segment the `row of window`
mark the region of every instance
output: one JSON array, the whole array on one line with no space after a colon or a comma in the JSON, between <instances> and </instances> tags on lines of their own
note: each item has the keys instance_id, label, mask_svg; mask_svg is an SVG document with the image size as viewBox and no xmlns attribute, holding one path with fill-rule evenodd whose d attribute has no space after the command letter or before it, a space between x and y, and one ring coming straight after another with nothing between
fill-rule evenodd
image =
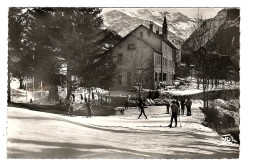
<instances>
[{"instance_id":1,"label":"row of window","mask_svg":"<svg viewBox=\"0 0 260 166\"><path fill-rule=\"evenodd\" d=\"M163 66L167 66L167 61L168 63L167 59L168 58L163 57Z\"/></svg>"},{"instance_id":2,"label":"row of window","mask_svg":"<svg viewBox=\"0 0 260 166\"><path fill-rule=\"evenodd\" d=\"M163 59L162 64L163 66L167 66L174 67L173 65L173 61L170 60L164 57L163 57L162 61ZM160 66L161 64L161 55L157 54L155 54L154 63L156 66Z\"/></svg>"},{"instance_id":3,"label":"row of window","mask_svg":"<svg viewBox=\"0 0 260 166\"><path fill-rule=\"evenodd\" d=\"M155 80L154 80L155 82L163 80L162 81L166 81L170 78L167 77L169 77L169 73L163 73L163 74L155 72ZM131 86L132 84L132 74L129 72L127 72L126 82L127 86ZM118 83L118 85L123 85L123 77L122 75L118 75L117 79ZM142 79L142 83L149 83L151 79L149 76L144 76L143 81ZM163 75L163 79L162 78Z\"/></svg>"},{"instance_id":4,"label":"row of window","mask_svg":"<svg viewBox=\"0 0 260 166\"><path fill-rule=\"evenodd\" d=\"M163 42L162 43L162 52L165 53L167 52L167 44Z\"/></svg>"},{"instance_id":5,"label":"row of window","mask_svg":"<svg viewBox=\"0 0 260 166\"><path fill-rule=\"evenodd\" d=\"M162 80L162 81L166 81L167 79L167 73L163 73L163 80L162 79L162 74L160 73L155 72L155 82L160 81Z\"/></svg>"},{"instance_id":6,"label":"row of window","mask_svg":"<svg viewBox=\"0 0 260 166\"><path fill-rule=\"evenodd\" d=\"M129 72L127 72L126 82L127 86L131 86L132 84L132 74ZM117 81L119 85L123 85L123 76L122 75L118 75L117 77ZM144 76L142 80L142 83L150 83L148 82L152 79L148 76Z\"/></svg>"},{"instance_id":7,"label":"row of window","mask_svg":"<svg viewBox=\"0 0 260 166\"><path fill-rule=\"evenodd\" d=\"M172 52L173 54L172 48L166 44L167 43L162 42L162 53L167 56L172 57Z\"/></svg>"},{"instance_id":8,"label":"row of window","mask_svg":"<svg viewBox=\"0 0 260 166\"><path fill-rule=\"evenodd\" d=\"M156 65L160 66L161 64L161 55L157 54L153 55L155 56L154 60L155 64Z\"/></svg>"},{"instance_id":9,"label":"row of window","mask_svg":"<svg viewBox=\"0 0 260 166\"><path fill-rule=\"evenodd\" d=\"M167 66L174 67L173 65L173 61L170 60L164 57L163 57L162 61L163 59L162 64L163 66ZM153 60L155 60L154 64L160 66L161 64L161 55L157 54L155 54L155 59ZM121 65L123 64L123 56L120 52L120 54L118 54L118 64Z\"/></svg>"}]
</instances>

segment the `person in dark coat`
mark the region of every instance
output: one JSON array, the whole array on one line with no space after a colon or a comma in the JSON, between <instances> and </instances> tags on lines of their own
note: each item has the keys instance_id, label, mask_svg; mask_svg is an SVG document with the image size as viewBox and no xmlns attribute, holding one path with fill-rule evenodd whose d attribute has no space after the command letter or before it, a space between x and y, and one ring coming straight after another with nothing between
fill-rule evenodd
<instances>
[{"instance_id":1,"label":"person in dark coat","mask_svg":"<svg viewBox=\"0 0 260 166\"><path fill-rule=\"evenodd\" d=\"M183 116L184 115L185 103L185 99L183 98L181 98L180 104L181 102L180 106L181 104L181 115Z\"/></svg>"},{"instance_id":2,"label":"person in dark coat","mask_svg":"<svg viewBox=\"0 0 260 166\"><path fill-rule=\"evenodd\" d=\"M173 102L172 100L172 104L171 108L172 112L171 117L170 125L167 126L171 128L172 128L172 124L174 118L175 121L175 127L177 127L177 120L178 108L174 100Z\"/></svg>"},{"instance_id":3,"label":"person in dark coat","mask_svg":"<svg viewBox=\"0 0 260 166\"><path fill-rule=\"evenodd\" d=\"M185 104L187 108L187 116L191 116L191 108L192 102L189 97L186 102L185 103Z\"/></svg>"},{"instance_id":4,"label":"person in dark coat","mask_svg":"<svg viewBox=\"0 0 260 166\"><path fill-rule=\"evenodd\" d=\"M144 103L142 99L140 99L139 102L139 107L140 111L141 111L139 116L138 119L140 118L143 113L144 115L147 120L147 117L144 110Z\"/></svg>"},{"instance_id":5,"label":"person in dark coat","mask_svg":"<svg viewBox=\"0 0 260 166\"><path fill-rule=\"evenodd\" d=\"M127 110L129 106L130 95L127 95L127 102L126 100L124 107L125 105L125 110Z\"/></svg>"}]
</instances>

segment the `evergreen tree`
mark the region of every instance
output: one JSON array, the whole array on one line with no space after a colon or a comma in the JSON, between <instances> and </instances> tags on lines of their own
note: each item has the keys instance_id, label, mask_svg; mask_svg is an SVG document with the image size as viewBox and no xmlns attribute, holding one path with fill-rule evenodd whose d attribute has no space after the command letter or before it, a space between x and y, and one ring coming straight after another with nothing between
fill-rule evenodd
<instances>
[{"instance_id":1,"label":"evergreen tree","mask_svg":"<svg viewBox=\"0 0 260 166\"><path fill-rule=\"evenodd\" d=\"M38 80L42 80L56 87L64 81L64 78L61 73L62 70L66 69L67 75L68 95L70 95L72 86L71 76L76 76L80 81L82 85L89 86L99 86L108 87L115 71L115 65L112 60L112 58L107 50L116 44L122 38L115 33L102 28L103 22L102 18L100 15L101 9L95 8L19 8L19 12L17 8L10 8L10 11L14 10L19 17L19 22L12 21L22 26L19 32L21 39L16 39L17 35L9 34L9 39L14 38L19 41L22 41L21 46L18 46L14 44L9 45L9 49L14 48L20 51L20 55L24 55L22 59L19 59L19 64L13 65L15 70L8 70L13 73L19 72L22 74L27 71L28 67L33 68L33 74ZM14 33L14 25L8 27L10 32ZM27 75L31 74L32 72L28 72Z\"/></svg>"}]
</instances>

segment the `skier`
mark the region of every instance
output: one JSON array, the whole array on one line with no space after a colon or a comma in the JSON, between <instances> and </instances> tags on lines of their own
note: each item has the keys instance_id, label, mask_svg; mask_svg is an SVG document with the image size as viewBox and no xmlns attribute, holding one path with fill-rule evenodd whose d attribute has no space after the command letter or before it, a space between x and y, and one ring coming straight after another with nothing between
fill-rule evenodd
<instances>
[{"instance_id":1,"label":"skier","mask_svg":"<svg viewBox=\"0 0 260 166\"><path fill-rule=\"evenodd\" d=\"M188 97L187 102L186 100L185 104L187 108L187 116L191 116L191 110L192 100L191 102L190 97Z\"/></svg>"},{"instance_id":2,"label":"skier","mask_svg":"<svg viewBox=\"0 0 260 166\"><path fill-rule=\"evenodd\" d=\"M185 99L183 98L182 97L180 102L181 104L181 113L182 117L184 115L184 111L185 107L184 109L185 105Z\"/></svg>"},{"instance_id":3,"label":"skier","mask_svg":"<svg viewBox=\"0 0 260 166\"><path fill-rule=\"evenodd\" d=\"M173 119L174 117L175 123L175 127L177 127L177 118L178 108L175 101L172 101L172 107L171 105L172 113L171 118L170 125L168 125L168 127L172 128L172 125Z\"/></svg>"},{"instance_id":4,"label":"skier","mask_svg":"<svg viewBox=\"0 0 260 166\"><path fill-rule=\"evenodd\" d=\"M127 101L125 103L125 110L127 110L129 106L129 103L130 95L127 95Z\"/></svg>"},{"instance_id":5,"label":"skier","mask_svg":"<svg viewBox=\"0 0 260 166\"><path fill-rule=\"evenodd\" d=\"M140 99L139 102L139 107L140 111L141 111L139 116L138 119L140 118L143 113L144 115L147 120L147 117L144 110L144 103L142 99Z\"/></svg>"}]
</instances>

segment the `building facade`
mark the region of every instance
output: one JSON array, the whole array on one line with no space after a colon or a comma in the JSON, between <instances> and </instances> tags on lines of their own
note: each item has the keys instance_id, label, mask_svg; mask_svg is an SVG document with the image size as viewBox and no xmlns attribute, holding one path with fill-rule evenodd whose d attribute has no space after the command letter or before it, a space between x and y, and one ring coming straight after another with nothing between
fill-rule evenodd
<instances>
[{"instance_id":1,"label":"building facade","mask_svg":"<svg viewBox=\"0 0 260 166\"><path fill-rule=\"evenodd\" d=\"M167 38L167 25L166 18L165 16L162 31L164 32L160 35L158 29L155 33L153 29L153 24L151 21L149 29L143 25L139 26L123 38L115 47L110 50L113 57L117 64L118 73L114 80L114 85L113 89L123 90L127 90L136 85L140 83L142 84L142 88L152 89L156 89L158 85L162 82L168 85L172 85L175 73L175 68L178 63L180 63L181 55L181 51L171 42Z\"/></svg>"}]
</instances>

